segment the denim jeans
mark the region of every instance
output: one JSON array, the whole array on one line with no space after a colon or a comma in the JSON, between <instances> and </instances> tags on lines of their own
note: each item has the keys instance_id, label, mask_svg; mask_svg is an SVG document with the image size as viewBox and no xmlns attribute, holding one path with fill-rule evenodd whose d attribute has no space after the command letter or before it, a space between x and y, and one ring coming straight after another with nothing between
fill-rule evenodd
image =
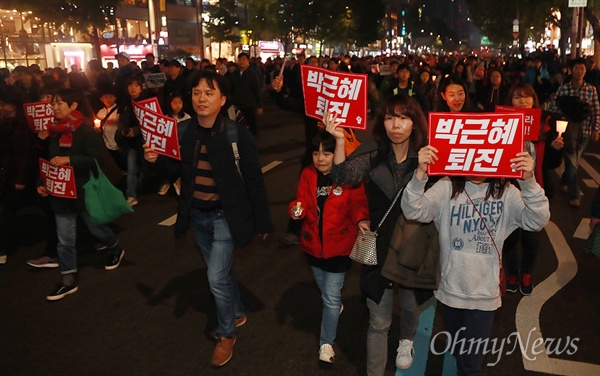
<instances>
[{"instance_id":1,"label":"denim jeans","mask_svg":"<svg viewBox=\"0 0 600 376\"><path fill-rule=\"evenodd\" d=\"M126 197L132 197L137 198L137 189L139 168L138 165L138 152L135 147L128 148L126 161L127 163L127 178Z\"/></svg>"},{"instance_id":2,"label":"denim jeans","mask_svg":"<svg viewBox=\"0 0 600 376\"><path fill-rule=\"evenodd\" d=\"M316 267L311 266L315 279L321 293L323 304L323 309L320 334L319 346L325 344L329 344L333 345L336 337L337 328L341 305L341 292L344 282L345 272L338 273L328 272Z\"/></svg>"},{"instance_id":3,"label":"denim jeans","mask_svg":"<svg viewBox=\"0 0 600 376\"><path fill-rule=\"evenodd\" d=\"M563 152L564 170L560 180L561 184L566 185L568 189L568 195L570 199L580 199L580 190L577 184L577 171L581 157L587 146L590 138L581 134L581 129L577 132L565 132L564 136L565 138L565 148Z\"/></svg>"},{"instance_id":4,"label":"denim jeans","mask_svg":"<svg viewBox=\"0 0 600 376\"><path fill-rule=\"evenodd\" d=\"M443 317L445 330L451 334L452 338L453 346L450 350L456 359L458 375L463 376L480 375L484 359L484 352L485 346L477 348L477 339L489 339L492 333L495 311L470 310L453 308L443 304ZM469 340L474 338L475 342Z\"/></svg>"},{"instance_id":5,"label":"denim jeans","mask_svg":"<svg viewBox=\"0 0 600 376\"><path fill-rule=\"evenodd\" d=\"M384 375L385 369L387 363L388 345L388 333L392 322L393 308L393 289L386 289L379 305L367 297L367 306L369 310L369 328L367 334L367 375L372 376L376 375L379 376ZM406 339L413 340L416 332L420 312L418 304L413 290L399 286L399 292L401 311L401 324L400 339Z\"/></svg>"},{"instance_id":6,"label":"denim jeans","mask_svg":"<svg viewBox=\"0 0 600 376\"><path fill-rule=\"evenodd\" d=\"M61 274L68 274L77 272L77 254L76 245L77 213L71 214L55 214L58 239L57 251L58 255L60 270ZM106 225L100 226L95 226L90 223L89 213L82 211L79 215L92 235L100 242L109 246L109 252L116 252L120 251L118 244L118 239L115 233Z\"/></svg>"},{"instance_id":7,"label":"denim jeans","mask_svg":"<svg viewBox=\"0 0 600 376\"><path fill-rule=\"evenodd\" d=\"M207 266L207 275L210 288L215 300L218 321L217 334L231 339L235 334L235 317L242 317L245 313L239 290L238 284L232 271L234 242L222 210L218 210L207 212L194 208L191 213L191 225L194 236L200 248Z\"/></svg>"}]
</instances>

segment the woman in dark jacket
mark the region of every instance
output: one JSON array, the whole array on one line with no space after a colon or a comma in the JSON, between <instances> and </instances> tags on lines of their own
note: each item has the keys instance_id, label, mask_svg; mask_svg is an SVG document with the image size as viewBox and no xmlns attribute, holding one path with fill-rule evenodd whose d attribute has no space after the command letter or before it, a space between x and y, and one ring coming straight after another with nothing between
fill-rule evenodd
<instances>
[{"instance_id":1,"label":"woman in dark jacket","mask_svg":"<svg viewBox=\"0 0 600 376\"><path fill-rule=\"evenodd\" d=\"M55 123L50 127L49 148L50 165L57 166L69 165L73 167L77 194L77 199L62 198L51 196L51 208L55 214L59 243L57 249L60 269L62 276L61 282L54 291L47 296L47 300L54 301L76 292L78 288L76 237L77 219L80 216L92 235L96 237L100 242L108 246L108 256L105 266L105 270L112 270L118 267L124 255L124 250L119 246L117 236L108 226L94 226L90 221L90 217L86 210L84 185L88 182L91 172L97 170L96 163L102 164L102 152L103 142L92 126L77 109L85 105L80 94L69 89L62 89L56 95L53 102L53 109L55 117ZM43 197L47 197L49 193L43 184L38 184L37 191Z\"/></svg>"},{"instance_id":2,"label":"woman in dark jacket","mask_svg":"<svg viewBox=\"0 0 600 376\"><path fill-rule=\"evenodd\" d=\"M324 118L327 130L336 137L336 147L334 157L334 164L331 174L335 184L357 184L365 181L365 189L369 205L372 230L375 230L398 192L408 183L417 165L417 151L427 143L427 123L418 102L413 98L403 95L394 95L384 101L374 126L373 135L376 145L364 143L356 150L352 159L346 160L344 153L344 133L335 125L335 119ZM383 375L387 361L388 345L387 338L392 319L393 301L393 282L381 275L395 224L401 213L400 204L396 203L378 231L377 244L377 266L363 266L361 282L362 291L367 295L367 304L370 314L370 322L367 337L367 375ZM401 313L401 337L396 360L396 367L404 369L409 368L413 358L413 340L416 330L420 313L414 290L399 285Z\"/></svg>"}]
</instances>

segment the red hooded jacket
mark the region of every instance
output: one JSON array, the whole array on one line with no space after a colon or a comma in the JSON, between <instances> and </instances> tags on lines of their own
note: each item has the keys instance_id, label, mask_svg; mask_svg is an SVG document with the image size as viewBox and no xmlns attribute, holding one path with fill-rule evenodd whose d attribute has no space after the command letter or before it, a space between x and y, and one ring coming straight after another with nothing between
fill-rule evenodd
<instances>
[{"instance_id":1,"label":"red hooded jacket","mask_svg":"<svg viewBox=\"0 0 600 376\"><path fill-rule=\"evenodd\" d=\"M316 196L317 184L317 170L313 165L303 169L299 182L296 199L289 204L288 212L291 216L291 210L298 202L302 202L303 214L299 217L304 219L302 226L300 245L303 250L314 257L326 259L337 256L346 256L350 254L358 234L357 225L359 221L369 219L368 204L363 185L354 186L346 185L338 186L334 184L324 206L323 223L323 239L321 243L318 224L319 216Z\"/></svg>"}]
</instances>

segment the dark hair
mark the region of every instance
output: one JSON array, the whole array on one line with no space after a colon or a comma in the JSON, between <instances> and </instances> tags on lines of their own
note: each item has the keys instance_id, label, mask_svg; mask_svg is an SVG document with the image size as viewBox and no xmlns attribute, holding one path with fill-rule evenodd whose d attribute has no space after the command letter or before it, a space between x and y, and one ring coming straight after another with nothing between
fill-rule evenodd
<instances>
[{"instance_id":1,"label":"dark hair","mask_svg":"<svg viewBox=\"0 0 600 376\"><path fill-rule=\"evenodd\" d=\"M583 58L575 58L569 62L569 68L573 69L575 65L581 64L585 66L587 69L587 63L585 59Z\"/></svg>"},{"instance_id":2,"label":"dark hair","mask_svg":"<svg viewBox=\"0 0 600 376\"><path fill-rule=\"evenodd\" d=\"M320 146L322 145L323 151L334 153L336 145L336 140L334 136L328 132L321 130L315 136L311 141L309 146L308 151L312 153L312 152L319 151Z\"/></svg>"},{"instance_id":3,"label":"dark hair","mask_svg":"<svg viewBox=\"0 0 600 376\"><path fill-rule=\"evenodd\" d=\"M512 86L507 97L506 105L512 106L512 99L515 93L520 93L525 96L532 97L534 100L533 108L540 108L539 101L536 93L532 86L526 83L519 83L513 86Z\"/></svg>"},{"instance_id":4,"label":"dark hair","mask_svg":"<svg viewBox=\"0 0 600 376\"><path fill-rule=\"evenodd\" d=\"M238 59L244 57L245 57L249 60L250 60L250 56L249 54L245 52L241 52L241 53L237 55Z\"/></svg>"},{"instance_id":5,"label":"dark hair","mask_svg":"<svg viewBox=\"0 0 600 376\"><path fill-rule=\"evenodd\" d=\"M465 93L465 101L461 110L461 112L468 112L470 108L470 104L468 92L468 89L464 81L452 75L449 75L442 79L440 83L436 100L435 111L440 112L450 112L450 109L447 103L442 96L442 93L445 93L448 86L453 85L458 85L462 86Z\"/></svg>"},{"instance_id":6,"label":"dark hair","mask_svg":"<svg viewBox=\"0 0 600 376\"><path fill-rule=\"evenodd\" d=\"M486 193L484 200L487 200L491 197L495 199L499 199L502 197L505 190L510 184L509 180L504 178L487 178L485 182L489 184ZM466 177L462 176L455 176L451 177L452 187L452 192L451 199L456 197L463 192L465 187L466 181Z\"/></svg>"},{"instance_id":7,"label":"dark hair","mask_svg":"<svg viewBox=\"0 0 600 376\"><path fill-rule=\"evenodd\" d=\"M396 69L396 72L400 72L402 70L406 70L410 72L411 72L409 65L405 63L401 63L403 64L399 64Z\"/></svg>"},{"instance_id":8,"label":"dark hair","mask_svg":"<svg viewBox=\"0 0 600 376\"><path fill-rule=\"evenodd\" d=\"M387 158L388 153L391 141L388 136L385 127L384 122L386 115L404 115L409 117L413 123L413 129L409 139L412 150L418 150L427 144L427 135L428 131L426 119L418 102L414 98L401 94L395 95L389 97L382 103L373 128L373 138L379 144L380 158Z\"/></svg>"},{"instance_id":9,"label":"dark hair","mask_svg":"<svg viewBox=\"0 0 600 376\"><path fill-rule=\"evenodd\" d=\"M134 73L130 75L129 75L126 80L126 85L128 86L134 82L137 82L143 89L144 83L145 85L145 80L143 75L139 73Z\"/></svg>"},{"instance_id":10,"label":"dark hair","mask_svg":"<svg viewBox=\"0 0 600 376\"><path fill-rule=\"evenodd\" d=\"M214 90L217 87L220 91L222 96L228 96L229 89L227 79L223 76L213 71L207 70L203 70L200 75L196 75L192 82L191 87L192 89L198 86L201 81L204 80L210 88Z\"/></svg>"},{"instance_id":11,"label":"dark hair","mask_svg":"<svg viewBox=\"0 0 600 376\"><path fill-rule=\"evenodd\" d=\"M91 107L85 96L81 92L70 89L65 88L57 91L54 97L54 101L55 100L59 99L66 103L70 107L73 103L77 103L77 109L83 116L85 121L89 124L93 124L94 115L92 111Z\"/></svg>"}]
</instances>

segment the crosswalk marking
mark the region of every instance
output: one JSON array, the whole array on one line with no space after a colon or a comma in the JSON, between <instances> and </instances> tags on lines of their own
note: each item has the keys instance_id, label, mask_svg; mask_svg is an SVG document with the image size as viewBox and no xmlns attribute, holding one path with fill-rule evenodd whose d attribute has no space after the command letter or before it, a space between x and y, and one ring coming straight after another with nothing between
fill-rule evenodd
<instances>
[{"instance_id":1,"label":"crosswalk marking","mask_svg":"<svg viewBox=\"0 0 600 376\"><path fill-rule=\"evenodd\" d=\"M283 161L274 161L261 168L263 174L272 169L283 163Z\"/></svg>"},{"instance_id":2,"label":"crosswalk marking","mask_svg":"<svg viewBox=\"0 0 600 376\"><path fill-rule=\"evenodd\" d=\"M517 308L515 317L516 327L522 339L531 335L530 344L540 340L541 345L536 348L541 353L533 355L530 345L522 355L523 363L526 370L551 374L572 375L600 375L600 365L595 364L548 357L547 351L542 334L543 330L540 326L540 313L544 304L561 289L569 283L576 275L578 268L577 262L566 240L557 225L550 221L545 228L558 260L558 266L555 272L535 287L533 294L522 298Z\"/></svg>"},{"instance_id":3,"label":"crosswalk marking","mask_svg":"<svg viewBox=\"0 0 600 376\"><path fill-rule=\"evenodd\" d=\"M580 223L573 236L575 238L584 239L584 240L588 238L591 232L591 231L589 227L590 218L582 218L581 222Z\"/></svg>"},{"instance_id":4,"label":"crosswalk marking","mask_svg":"<svg viewBox=\"0 0 600 376\"><path fill-rule=\"evenodd\" d=\"M591 179L582 179L584 183L588 188L593 188L591 189L598 188L599 186L599 185L595 180Z\"/></svg>"},{"instance_id":5,"label":"crosswalk marking","mask_svg":"<svg viewBox=\"0 0 600 376\"><path fill-rule=\"evenodd\" d=\"M175 214L170 217L158 223L158 225L163 226L171 226L175 224L176 223L177 215L178 214Z\"/></svg>"}]
</instances>

